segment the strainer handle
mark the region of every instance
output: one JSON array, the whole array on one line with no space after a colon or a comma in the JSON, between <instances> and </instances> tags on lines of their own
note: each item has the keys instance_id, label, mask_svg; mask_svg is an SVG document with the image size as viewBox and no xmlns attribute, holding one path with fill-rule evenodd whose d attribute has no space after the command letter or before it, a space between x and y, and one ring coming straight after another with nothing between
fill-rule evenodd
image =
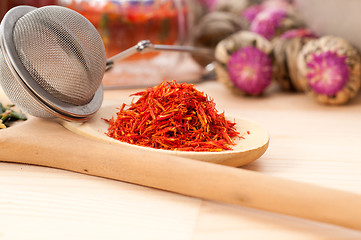
<instances>
[{"instance_id":1,"label":"strainer handle","mask_svg":"<svg viewBox=\"0 0 361 240\"><path fill-rule=\"evenodd\" d=\"M143 53L157 51L168 51L183 52L187 52L195 54L214 56L214 51L211 49L191 46L171 45L163 45L153 44L148 40L144 40L140 41L134 46L119 53L112 57L108 59L107 58L106 69L107 70L111 69L114 63L115 62L126 58L135 54L136 53Z\"/></svg>"}]
</instances>

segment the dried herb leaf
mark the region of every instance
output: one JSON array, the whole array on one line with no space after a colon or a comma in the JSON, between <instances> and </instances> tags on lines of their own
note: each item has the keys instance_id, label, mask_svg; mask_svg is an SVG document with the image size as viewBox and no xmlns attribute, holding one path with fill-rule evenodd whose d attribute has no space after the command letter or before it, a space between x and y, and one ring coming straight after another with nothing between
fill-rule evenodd
<instances>
[{"instance_id":1,"label":"dried herb leaf","mask_svg":"<svg viewBox=\"0 0 361 240\"><path fill-rule=\"evenodd\" d=\"M20 111L15 111L14 109L15 105L13 104L11 104L5 105L0 102L0 129L4 129L10 126L10 123L13 122L20 120L27 120L27 118L25 114Z\"/></svg>"}]
</instances>

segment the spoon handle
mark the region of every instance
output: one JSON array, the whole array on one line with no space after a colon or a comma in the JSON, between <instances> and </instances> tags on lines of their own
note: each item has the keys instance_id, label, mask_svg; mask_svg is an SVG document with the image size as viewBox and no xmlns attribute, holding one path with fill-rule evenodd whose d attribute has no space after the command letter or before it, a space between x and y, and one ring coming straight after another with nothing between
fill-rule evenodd
<instances>
[{"instance_id":1,"label":"spoon handle","mask_svg":"<svg viewBox=\"0 0 361 240\"><path fill-rule=\"evenodd\" d=\"M361 230L361 195L278 178L251 171L167 155L154 154L147 152L129 150L125 147L99 142L80 136L68 131L55 122L39 119L31 119L24 123L1 131L0 146L1 146L0 159L9 162L17 162L51 167L128 182L190 196L269 211Z\"/></svg>"}]
</instances>

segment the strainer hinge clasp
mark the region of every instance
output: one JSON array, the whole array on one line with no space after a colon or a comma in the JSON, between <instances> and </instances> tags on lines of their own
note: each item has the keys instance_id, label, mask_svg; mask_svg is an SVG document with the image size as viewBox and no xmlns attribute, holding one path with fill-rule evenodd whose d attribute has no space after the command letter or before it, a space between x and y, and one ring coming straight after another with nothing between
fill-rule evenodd
<instances>
[{"instance_id":1,"label":"strainer hinge clasp","mask_svg":"<svg viewBox=\"0 0 361 240\"><path fill-rule=\"evenodd\" d=\"M148 40L141 40L143 41L139 41L136 46L139 53L143 53L145 51L150 51L154 50L154 47L152 43Z\"/></svg>"}]
</instances>

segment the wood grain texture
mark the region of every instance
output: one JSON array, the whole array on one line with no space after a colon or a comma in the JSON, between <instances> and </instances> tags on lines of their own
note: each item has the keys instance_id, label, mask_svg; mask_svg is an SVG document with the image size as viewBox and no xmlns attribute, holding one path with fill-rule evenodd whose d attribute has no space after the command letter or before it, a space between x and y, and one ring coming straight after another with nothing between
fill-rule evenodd
<instances>
[{"instance_id":1,"label":"wood grain texture","mask_svg":"<svg viewBox=\"0 0 361 240\"><path fill-rule=\"evenodd\" d=\"M361 237L360 232L304 220L267 213L257 210L200 200L129 184L52 169L7 163L0 163L0 238L11 239L22 234L14 230L20 226L26 228L28 239L44 239L51 235L56 226L64 229L59 238L78 239L83 236L89 239L96 239L102 234L109 239L117 239L121 228L125 233L125 239L137 238L146 239L218 239L222 237L226 239L238 239L242 237L248 239L356 239ZM358 149L361 130L358 126L361 112L361 101L359 97L350 105L339 107L329 107L316 104L305 96L284 94L279 92L271 93L260 99L242 97L230 95L227 89L215 82L210 82L198 86L214 98L218 108L234 115L251 119L264 125L270 131L271 139L269 148L265 155L255 162L244 167L268 175L354 192L360 194L360 183L361 157ZM106 97L128 96L132 91L106 91ZM186 216L177 223L178 230L173 230L165 223L170 223L177 216ZM136 199L121 197L116 193L131 189L130 195L141 195ZM159 217L149 209L142 207L149 204L159 211ZM142 219L149 228L136 226L136 219ZM155 194L156 198L149 198L144 192ZM175 203L185 208L172 208ZM121 214L127 216L122 220L118 220ZM108 189L107 195L102 192L103 188ZM108 198L114 198L113 202L109 203ZM163 202L156 197L164 197ZM42 230L48 225L50 230ZM86 228L91 227L91 231L86 232ZM109 190L110 185L117 187ZM127 215L127 210L134 213ZM60 216L53 219L51 215ZM82 209L82 205L90 207ZM73 200L76 206L72 207ZM63 182L67 183L65 188Z\"/></svg>"}]
</instances>

